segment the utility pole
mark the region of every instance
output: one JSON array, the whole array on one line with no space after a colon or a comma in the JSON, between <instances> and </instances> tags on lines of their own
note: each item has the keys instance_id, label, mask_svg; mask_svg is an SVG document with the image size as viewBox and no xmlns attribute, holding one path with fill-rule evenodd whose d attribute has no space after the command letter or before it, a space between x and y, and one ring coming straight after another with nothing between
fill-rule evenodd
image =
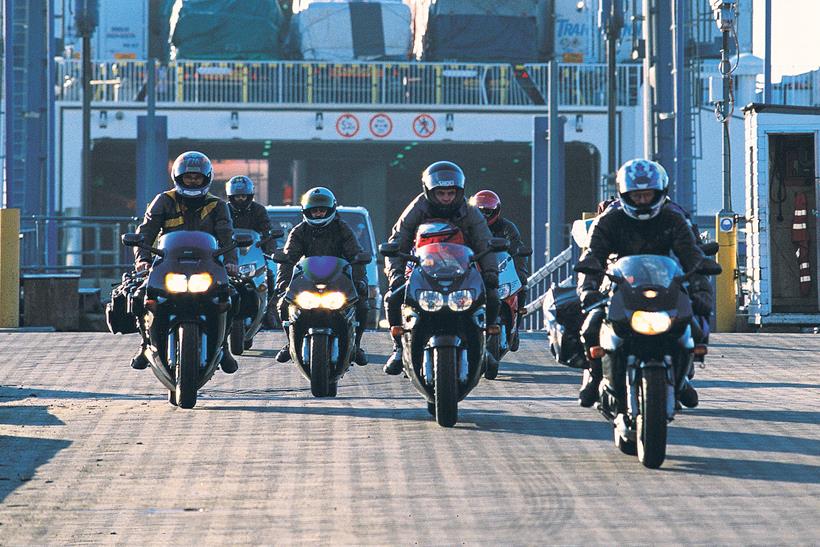
<instances>
[{"instance_id":1,"label":"utility pole","mask_svg":"<svg viewBox=\"0 0 820 547\"><path fill-rule=\"evenodd\" d=\"M91 87L92 70L91 55L91 38L98 24L98 5L97 0L75 0L75 26L82 39L82 78L83 82L82 119L82 188L85 193L91 186L90 155L90 146L91 142L90 133L91 99L92 92Z\"/></svg>"},{"instance_id":2,"label":"utility pole","mask_svg":"<svg viewBox=\"0 0 820 547\"><path fill-rule=\"evenodd\" d=\"M607 45L607 117L608 137L607 172L603 177L604 181L601 199L605 199L614 189L615 177L618 166L617 147L617 115L616 111L617 105L617 78L616 49L624 24L622 0L601 0L599 8L599 28L603 31Z\"/></svg>"},{"instance_id":3,"label":"utility pole","mask_svg":"<svg viewBox=\"0 0 820 547\"><path fill-rule=\"evenodd\" d=\"M772 44L771 13L771 0L765 0L765 27L764 74L764 103L769 104L773 103L771 73L771 49Z\"/></svg>"},{"instance_id":4,"label":"utility pole","mask_svg":"<svg viewBox=\"0 0 820 547\"><path fill-rule=\"evenodd\" d=\"M736 4L734 0L712 0L712 7L717 24L722 34L722 43L720 67L722 78L722 100L716 103L715 113L718 120L723 126L722 155L722 183L723 189L722 210L718 213L716 221L716 231L719 247L718 260L724 270L716 282L717 293L716 308L717 330L721 332L730 332L735 329L737 300L735 287L736 283L737 255L737 230L735 214L732 210L731 181L730 124L733 111L732 78L733 69L729 58L730 36L735 32Z\"/></svg>"}]
</instances>

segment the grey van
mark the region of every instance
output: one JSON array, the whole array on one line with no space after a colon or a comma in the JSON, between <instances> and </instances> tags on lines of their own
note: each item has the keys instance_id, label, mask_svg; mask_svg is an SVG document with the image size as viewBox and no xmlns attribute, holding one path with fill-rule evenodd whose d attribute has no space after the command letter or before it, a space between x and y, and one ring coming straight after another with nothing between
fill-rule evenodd
<instances>
[{"instance_id":1,"label":"grey van","mask_svg":"<svg viewBox=\"0 0 820 547\"><path fill-rule=\"evenodd\" d=\"M369 285L368 294L370 309L368 316L367 328L377 328L381 317L382 299L379 286L378 257L373 228L368 210L363 207L356 207L338 206L337 211L341 218L350 225L364 250L372 255L373 259L366 267L366 271ZM272 206L268 205L266 209L273 228L281 228L285 233L282 239L278 241L278 247L283 246L291 229L303 220L300 206Z\"/></svg>"}]
</instances>

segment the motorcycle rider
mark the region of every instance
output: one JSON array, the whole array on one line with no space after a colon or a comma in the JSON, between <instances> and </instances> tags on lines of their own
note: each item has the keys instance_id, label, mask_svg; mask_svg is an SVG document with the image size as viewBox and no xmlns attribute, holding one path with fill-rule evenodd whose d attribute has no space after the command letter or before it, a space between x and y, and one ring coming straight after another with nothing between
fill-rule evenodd
<instances>
[{"instance_id":1,"label":"motorcycle rider","mask_svg":"<svg viewBox=\"0 0 820 547\"><path fill-rule=\"evenodd\" d=\"M418 226L431 219L441 219L452 223L462 231L467 244L476 254L486 250L492 235L484 217L477 208L468 204L464 196L465 177L461 168L453 162L439 160L429 165L423 172L421 178L423 190L403 211L393 228L388 242L398 243L400 252L407 253L411 251ZM385 308L390 327L401 326L401 305L404 299L406 284L405 272L406 261L399 257L385 259L385 272L388 279L389 289L385 297ZM497 329L497 321L499 302L497 294L498 282L497 262L493 253L489 253L480 260L481 272L486 290L486 322L489 331L493 326ZM393 351L383 369L386 374L399 375L403 371L401 340L400 335L393 335Z\"/></svg>"},{"instance_id":2,"label":"motorcycle rider","mask_svg":"<svg viewBox=\"0 0 820 547\"><path fill-rule=\"evenodd\" d=\"M500 197L494 192L490 190L480 190L469 199L469 204L478 208L486 219L491 232L494 237L503 237L509 242L509 254L513 257L513 262L522 287L518 300L518 313L523 314L525 310L527 282L529 275L528 257L518 255L520 249L524 246L519 229L512 221L500 215L501 207Z\"/></svg>"},{"instance_id":3,"label":"motorcycle rider","mask_svg":"<svg viewBox=\"0 0 820 547\"><path fill-rule=\"evenodd\" d=\"M205 154L195 151L181 153L174 161L171 172L174 189L158 194L148 206L143 221L135 232L143 235L145 243L152 245L159 236L179 230L204 231L214 236L222 248L232 243L233 227L227 204L209 192L213 177L212 163ZM140 319L138 322L142 336L142 346L130 363L133 369L145 369L148 365L148 360L144 353L149 343L145 327ZM151 267L152 256L149 250L134 247L136 272L147 271ZM226 339L223 343L223 354L220 366L225 373L232 374L238 369L237 362L231 354ZM238 274L236 251L232 251L224 255L225 268L230 275Z\"/></svg>"},{"instance_id":4,"label":"motorcycle rider","mask_svg":"<svg viewBox=\"0 0 820 547\"><path fill-rule=\"evenodd\" d=\"M356 303L356 321L360 324L356 330L355 341L356 348L353 362L361 366L367 365L367 356L360 346L367 319L368 309L368 284L365 267L361 264L352 264L355 259L363 250L349 225L336 214L337 202L333 193L326 187L316 187L309 190L302 196L301 205L304 220L291 229L283 250L288 259L288 263L279 264L275 285L275 296L280 299L278 308L280 322L284 324L288 317L288 304L284 299L284 295L291 280L294 266L301 258L311 256L335 256L351 262L353 280L359 297ZM277 362L286 362L291 360L288 342L276 355Z\"/></svg>"},{"instance_id":5,"label":"motorcycle rider","mask_svg":"<svg viewBox=\"0 0 820 547\"><path fill-rule=\"evenodd\" d=\"M590 229L590 242L580 259L575 271L583 268L585 262L597 268L605 268L608 258L614 254L617 258L640 254L668 255L673 252L687 272L698 266L704 257L684 214L667 200L668 178L666 171L659 163L644 159L633 159L622 165L616 176L617 189L621 203L620 207L608 207L593 223ZM623 380L613 374L611 362L606 355L603 361L589 358L590 368L586 369L579 395L580 406L591 407L598 398L598 386L604 374L611 386ZM605 272L601 269L598 273L578 274L578 290L584 310L606 298L600 288ZM591 348L598 345L601 326L605 316L605 306L599 306L587 313L581 332L583 344L588 357ZM678 396L682 404L689 407L697 406L697 391L686 382Z\"/></svg>"}]
</instances>

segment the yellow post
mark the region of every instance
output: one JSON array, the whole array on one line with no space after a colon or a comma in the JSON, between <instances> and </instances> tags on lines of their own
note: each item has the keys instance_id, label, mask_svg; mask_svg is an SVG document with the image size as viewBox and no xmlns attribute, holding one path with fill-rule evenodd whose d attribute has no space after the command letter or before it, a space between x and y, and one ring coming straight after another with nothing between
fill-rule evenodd
<instances>
[{"instance_id":1,"label":"yellow post","mask_svg":"<svg viewBox=\"0 0 820 547\"><path fill-rule=\"evenodd\" d=\"M722 211L716 216L716 231L719 248L717 259L723 271L716 279L716 322L717 332L734 332L736 325L736 310L737 306L736 283L735 277L737 268L737 227L733 213Z\"/></svg>"},{"instance_id":2,"label":"yellow post","mask_svg":"<svg viewBox=\"0 0 820 547\"><path fill-rule=\"evenodd\" d=\"M20 307L19 303L20 283L20 209L0 209L0 328L19 328L19 313Z\"/></svg>"}]
</instances>

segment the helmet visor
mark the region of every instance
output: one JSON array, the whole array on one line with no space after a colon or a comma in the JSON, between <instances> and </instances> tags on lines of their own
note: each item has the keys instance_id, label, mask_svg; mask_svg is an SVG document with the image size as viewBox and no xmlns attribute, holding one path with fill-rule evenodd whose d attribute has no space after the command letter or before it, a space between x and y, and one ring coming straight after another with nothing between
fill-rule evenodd
<instances>
[{"instance_id":1,"label":"helmet visor","mask_svg":"<svg viewBox=\"0 0 820 547\"><path fill-rule=\"evenodd\" d=\"M325 218L327 217L330 211L330 207L319 206L305 209L304 213L307 218L315 220Z\"/></svg>"},{"instance_id":2,"label":"helmet visor","mask_svg":"<svg viewBox=\"0 0 820 547\"><path fill-rule=\"evenodd\" d=\"M464 189L464 178L462 174L458 172L449 170L440 170L425 175L423 180L424 186L428 189L452 187L453 188Z\"/></svg>"}]
</instances>

